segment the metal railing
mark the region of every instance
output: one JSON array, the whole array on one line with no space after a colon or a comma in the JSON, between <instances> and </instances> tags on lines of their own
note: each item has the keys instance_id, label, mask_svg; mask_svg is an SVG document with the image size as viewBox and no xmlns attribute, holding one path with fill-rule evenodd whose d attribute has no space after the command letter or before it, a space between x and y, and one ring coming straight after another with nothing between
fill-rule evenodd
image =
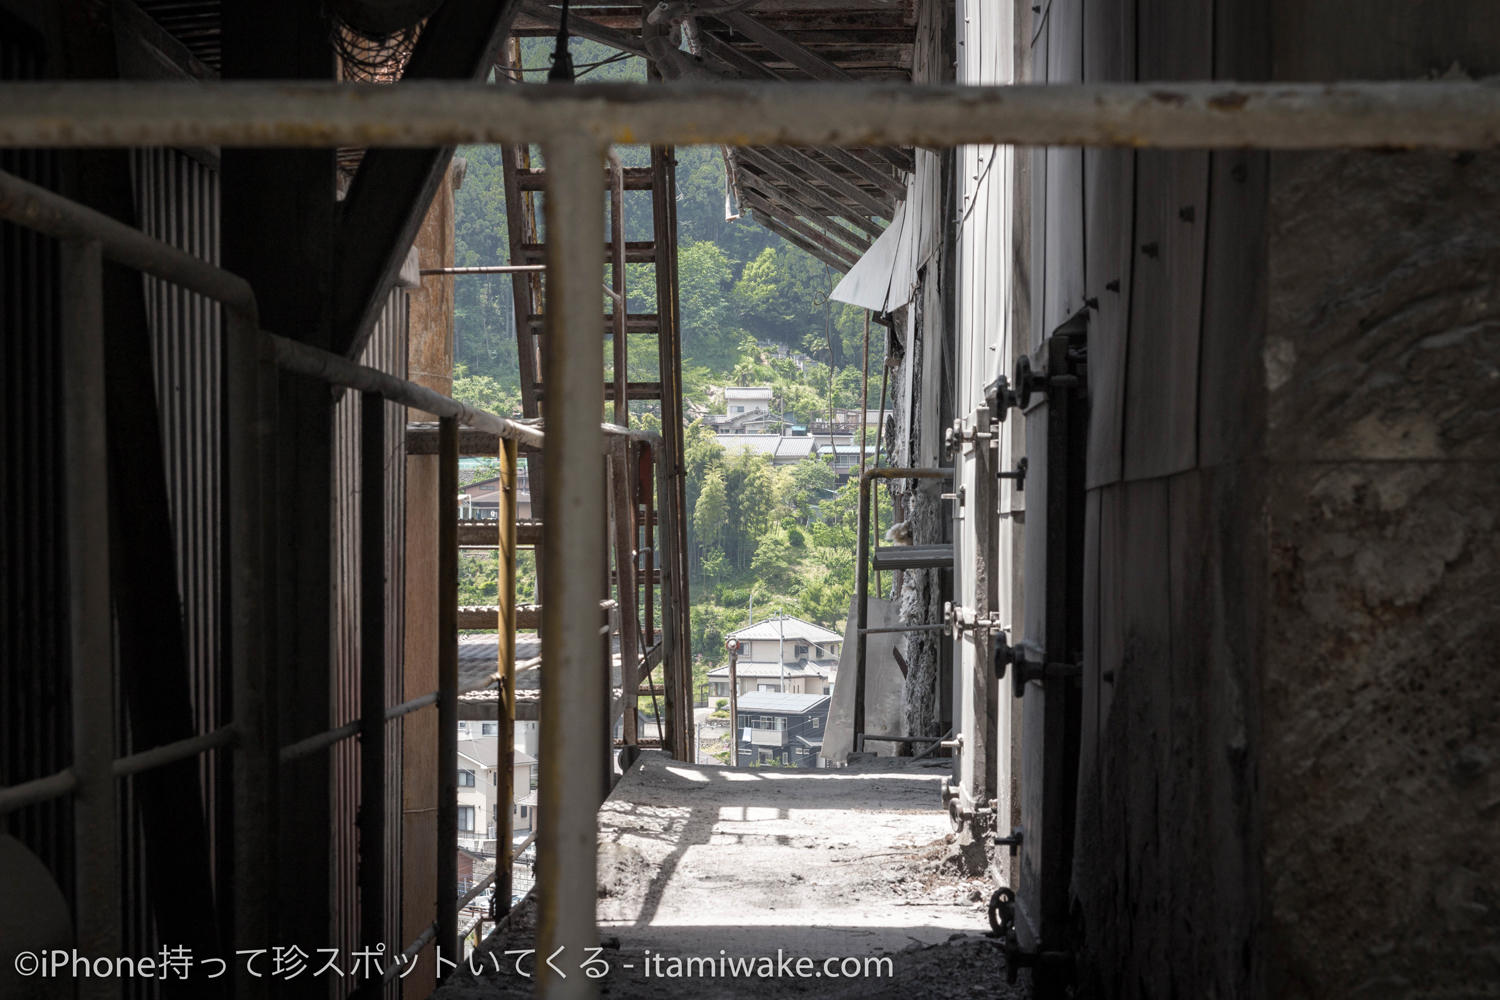
<instances>
[{"instance_id":1,"label":"metal railing","mask_svg":"<svg viewBox=\"0 0 1500 1000\"><path fill-rule=\"evenodd\" d=\"M548 665L548 655L517 664L515 656L516 479L519 447L561 449L562 499L609 463L618 504L634 503L625 481L643 447L653 456L657 482L666 485L674 473L658 434L601 423L582 406L549 431L472 408L420 385L259 328L255 294L239 277L25 180L0 172L0 218L61 240L67 308L62 318L70 538L74 762L58 772L0 789L0 815L63 797L73 798L78 895L74 921L93 954L117 954L120 922L115 781L224 747L234 751L234 939L267 941L270 901L262 867L270 847L269 804L276 769L358 737L362 804L386 801L386 723L435 704L439 712L436 782L439 789L436 920L402 951L410 959L435 940L449 955L459 954L458 911L493 886L509 911L513 858L539 839L554 858L567 821L545 822L520 845L511 845L509 808L503 811L496 871L462 896L443 890L456 884L457 801L455 772L458 695L499 686L502 748L513 745L516 671ZM208 297L224 305L230 439L228 446L232 532L231 620L232 722L213 731L116 758L108 576L97 563L107 550L108 512L93 485L105 479L102 267L108 259ZM380 572L361 573L358 598L361 641L359 718L282 746L274 745L266 721L267 659L259 643L270 625L263 587L262 474L274 421L274 388L276 369L360 392L360 550L363 566L382 565L385 525L386 402L439 416L439 588L453 599L440 603L439 688L395 705L385 705L385 593ZM457 673L458 425L497 436L506 502L497 526L503 559L496 672L461 688ZM568 522L567 532L544 529L544 545L573 535L558 563L570 571L552 574L552 616L543 642L556 666L542 710L555 718L543 726L541 794L562 799L565 729L570 760L590 741L605 762L605 719L589 734L562 720L584 714L599 648L569 638L591 633L559 617L556 610L592 606L611 612L617 602L598 600L599 573L576 572L584 538L597 558L603 551L603 507L594 501L595 518L553 511L552 525ZM360 923L366 937L382 928L388 888L383 857L385 809L361 808L358 876ZM621 662L624 687L607 719L610 725L633 701L630 684L659 663L674 663L678 637L668 621L659 642ZM617 586L635 588L634 550L627 540L620 547ZM512 770L506 753L496 776L503 800L511 798ZM662 541L672 545L671 514L664 510ZM563 356L598 355L577 345Z\"/></svg>"},{"instance_id":2,"label":"metal railing","mask_svg":"<svg viewBox=\"0 0 1500 1000\"><path fill-rule=\"evenodd\" d=\"M864 750L867 680L867 636L878 633L935 630L929 625L873 629L869 627L868 601L870 556L872 483L876 480L907 479L926 479L947 480L953 477L953 468L905 468L884 467L864 470L859 477L855 595L856 621L855 691L852 718L851 750L858 751Z\"/></svg>"}]
</instances>

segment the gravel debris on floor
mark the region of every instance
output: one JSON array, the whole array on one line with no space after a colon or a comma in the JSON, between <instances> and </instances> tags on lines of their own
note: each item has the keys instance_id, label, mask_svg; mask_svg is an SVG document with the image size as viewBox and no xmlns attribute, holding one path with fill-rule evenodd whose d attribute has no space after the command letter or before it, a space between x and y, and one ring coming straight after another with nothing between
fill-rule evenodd
<instances>
[{"instance_id":1,"label":"gravel debris on floor","mask_svg":"<svg viewBox=\"0 0 1500 1000\"><path fill-rule=\"evenodd\" d=\"M650 997L732 998L829 997L844 1000L1021 996L1020 987L1007 987L1000 943L987 936L986 903L994 886L984 873L984 858L950 833L938 794L951 762L888 758L834 770L742 769L680 763L648 752L622 780L600 810L598 920L609 974L599 981L600 995L627 1000ZM461 966L435 995L441 1000L530 996L533 983L513 971L515 959L504 952L533 947L536 909L528 900L502 932L489 938L472 960L478 975ZM709 960L708 971L684 967L687 959ZM795 959L806 957L807 977L796 976ZM829 958L840 960L828 975L820 973ZM672 971L700 973L668 979Z\"/></svg>"}]
</instances>

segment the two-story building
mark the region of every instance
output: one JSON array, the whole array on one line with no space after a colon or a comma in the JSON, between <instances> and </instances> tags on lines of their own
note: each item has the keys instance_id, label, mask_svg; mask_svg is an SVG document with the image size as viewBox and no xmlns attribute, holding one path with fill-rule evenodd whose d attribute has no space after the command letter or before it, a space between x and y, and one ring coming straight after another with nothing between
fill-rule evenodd
<instances>
[{"instance_id":1,"label":"two-story building","mask_svg":"<svg viewBox=\"0 0 1500 1000\"><path fill-rule=\"evenodd\" d=\"M726 415L731 417L758 412L769 415L773 398L773 389L769 386L755 386L747 387L729 386L724 389L725 409Z\"/></svg>"},{"instance_id":2,"label":"two-story building","mask_svg":"<svg viewBox=\"0 0 1500 1000\"><path fill-rule=\"evenodd\" d=\"M470 735L461 730L458 742L457 768L458 800L458 847L486 855L495 855L500 801L498 786L498 735ZM529 830L533 824L534 798L528 799L535 786L536 759L518 749L513 756L513 795L511 804L513 829L520 831Z\"/></svg>"},{"instance_id":3,"label":"two-story building","mask_svg":"<svg viewBox=\"0 0 1500 1000\"><path fill-rule=\"evenodd\" d=\"M736 666L738 693L769 692L824 695L832 692L843 639L838 633L792 616L773 616L730 633L727 638L739 642ZM728 664L708 671L710 697L728 697L730 689Z\"/></svg>"},{"instance_id":4,"label":"two-story building","mask_svg":"<svg viewBox=\"0 0 1500 1000\"><path fill-rule=\"evenodd\" d=\"M769 692L756 692L739 697L736 740L736 760L738 765L818 767L831 697L825 694L800 694Z\"/></svg>"}]
</instances>

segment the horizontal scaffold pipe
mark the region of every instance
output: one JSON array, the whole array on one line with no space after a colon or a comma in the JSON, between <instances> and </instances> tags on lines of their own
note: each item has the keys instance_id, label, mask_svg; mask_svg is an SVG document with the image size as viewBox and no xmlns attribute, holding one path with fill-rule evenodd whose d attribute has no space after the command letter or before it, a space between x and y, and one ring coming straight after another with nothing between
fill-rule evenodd
<instances>
[{"instance_id":1,"label":"horizontal scaffold pipe","mask_svg":"<svg viewBox=\"0 0 1500 1000\"><path fill-rule=\"evenodd\" d=\"M1476 149L1500 145L1500 85L1448 80L1311 84L1169 83L1034 84L981 87L871 83L701 83L494 86L457 81L404 82L393 85L280 82L162 83L80 82L6 84L0 88L0 147L252 146L265 147L428 147L475 143L526 143L587 136L600 144L775 146L950 146L985 143L1044 146L1309 149L1350 147Z\"/></svg>"},{"instance_id":2,"label":"horizontal scaffold pipe","mask_svg":"<svg viewBox=\"0 0 1500 1000\"><path fill-rule=\"evenodd\" d=\"M237 275L155 239L134 228L13 175L0 171L0 218L59 239L98 242L105 257L222 302L254 323L258 306L249 284ZM441 416L455 418L458 423L539 449L545 437L539 428L475 409L418 384L291 339L260 331L272 346L275 362L280 368L325 381L333 385L378 394L386 400ZM0 108L8 88L0 86Z\"/></svg>"}]
</instances>

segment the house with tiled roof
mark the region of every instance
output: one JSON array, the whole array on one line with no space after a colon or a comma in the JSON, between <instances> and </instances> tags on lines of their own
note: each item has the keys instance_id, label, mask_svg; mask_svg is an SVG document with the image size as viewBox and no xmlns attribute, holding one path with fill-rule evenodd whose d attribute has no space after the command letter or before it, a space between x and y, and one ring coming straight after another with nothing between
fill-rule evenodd
<instances>
[{"instance_id":1,"label":"house with tiled roof","mask_svg":"<svg viewBox=\"0 0 1500 1000\"><path fill-rule=\"evenodd\" d=\"M730 633L727 639L738 643L735 674L739 693L772 692L803 694L826 694L831 692L835 679L843 637L835 632L793 616L781 615L766 618ZM727 697L730 690L729 667L726 663L707 674L711 697Z\"/></svg>"}]
</instances>

